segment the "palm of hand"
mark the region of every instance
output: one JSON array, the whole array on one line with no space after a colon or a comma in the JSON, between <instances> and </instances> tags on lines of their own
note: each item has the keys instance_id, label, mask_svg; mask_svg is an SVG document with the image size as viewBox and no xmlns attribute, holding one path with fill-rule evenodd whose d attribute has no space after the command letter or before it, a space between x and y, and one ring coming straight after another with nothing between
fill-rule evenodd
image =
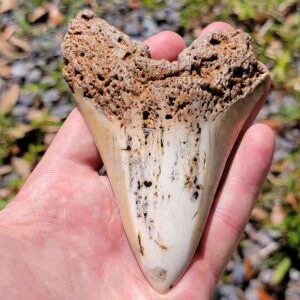
<instances>
[{"instance_id":1,"label":"palm of hand","mask_svg":"<svg viewBox=\"0 0 300 300\"><path fill-rule=\"evenodd\" d=\"M0 215L0 245L3 254L1 260L7 262L2 269L0 284L0 295L8 299L74 299L155 299L166 298L156 293L149 285L139 269L124 233L107 176L98 176L97 170L100 160L88 130L80 114L75 110L70 116L59 133L45 156L14 201ZM221 273L237 243L252 208L256 195L269 167L273 149L273 136L269 129L262 125L255 125L246 133L236 153L231 167L213 207L201 244L190 267L182 279L168 295L167 299L209 299ZM177 56L183 44L172 34L163 33L147 41L156 58ZM163 48L167 41L175 46L169 48L169 55ZM232 211L239 211L239 216L232 216ZM255 156L248 155L255 152Z\"/></svg>"}]
</instances>

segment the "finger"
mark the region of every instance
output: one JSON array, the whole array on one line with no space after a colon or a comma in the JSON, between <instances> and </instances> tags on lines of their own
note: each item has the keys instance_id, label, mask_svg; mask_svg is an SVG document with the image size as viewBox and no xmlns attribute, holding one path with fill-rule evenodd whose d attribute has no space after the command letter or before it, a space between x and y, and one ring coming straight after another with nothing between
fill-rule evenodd
<instances>
[{"instance_id":1,"label":"finger","mask_svg":"<svg viewBox=\"0 0 300 300\"><path fill-rule=\"evenodd\" d=\"M185 44L183 39L181 36L174 32L170 31L164 31L147 39L145 42L148 45L150 49L152 58L159 60L162 59L166 59L170 61L176 60L178 56L179 53L185 48Z\"/></svg>"},{"instance_id":2,"label":"finger","mask_svg":"<svg viewBox=\"0 0 300 300\"><path fill-rule=\"evenodd\" d=\"M259 191L269 170L272 159L274 148L274 135L270 128L262 124L255 124L247 131L242 140L240 146L235 155L227 176L216 200L213 205L200 246L197 256L197 263L201 263L209 266L210 271L216 280L226 265L236 246L240 239L242 233L254 206Z\"/></svg>"},{"instance_id":3,"label":"finger","mask_svg":"<svg viewBox=\"0 0 300 300\"><path fill-rule=\"evenodd\" d=\"M201 31L200 36L202 36L206 35L215 31L223 30L224 31L231 31L235 29L229 24L224 22L214 22L212 23L206 27Z\"/></svg>"}]
</instances>

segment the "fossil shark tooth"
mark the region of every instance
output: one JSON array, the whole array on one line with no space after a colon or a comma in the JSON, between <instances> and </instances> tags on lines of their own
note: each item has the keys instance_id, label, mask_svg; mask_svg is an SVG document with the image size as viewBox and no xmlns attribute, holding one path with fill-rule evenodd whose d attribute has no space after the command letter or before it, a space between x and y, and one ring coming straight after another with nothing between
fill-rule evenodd
<instances>
[{"instance_id":1,"label":"fossil shark tooth","mask_svg":"<svg viewBox=\"0 0 300 300\"><path fill-rule=\"evenodd\" d=\"M63 75L74 94L80 110L90 129L102 158L110 181L129 242L142 271L155 290L164 293L182 276L195 252L205 225L214 196L228 157L245 121L264 91L270 79L267 70L255 58L250 37L239 30L230 32L216 32L195 41L181 53L175 62L151 59L149 48L141 42L134 41L94 15L91 11L85 10L70 22L62 48L65 64Z\"/></svg>"}]
</instances>

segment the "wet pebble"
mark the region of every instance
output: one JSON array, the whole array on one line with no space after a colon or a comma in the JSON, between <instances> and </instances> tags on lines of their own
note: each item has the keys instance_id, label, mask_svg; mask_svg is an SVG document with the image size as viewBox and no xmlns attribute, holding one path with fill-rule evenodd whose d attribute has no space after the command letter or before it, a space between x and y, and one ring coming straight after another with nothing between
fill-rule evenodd
<instances>
[{"instance_id":1,"label":"wet pebble","mask_svg":"<svg viewBox=\"0 0 300 300\"><path fill-rule=\"evenodd\" d=\"M60 96L60 94L58 90L54 88L53 88L44 92L44 94L42 96L42 102L47 105L48 105L59 100Z\"/></svg>"}]
</instances>

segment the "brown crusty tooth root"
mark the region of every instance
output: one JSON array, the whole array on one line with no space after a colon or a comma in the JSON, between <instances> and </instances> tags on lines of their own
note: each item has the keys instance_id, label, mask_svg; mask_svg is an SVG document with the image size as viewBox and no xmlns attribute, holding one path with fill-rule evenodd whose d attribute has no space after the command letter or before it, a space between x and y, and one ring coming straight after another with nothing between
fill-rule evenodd
<instances>
[{"instance_id":1,"label":"brown crusty tooth root","mask_svg":"<svg viewBox=\"0 0 300 300\"><path fill-rule=\"evenodd\" d=\"M91 11L85 10L70 22L62 49L65 64L63 76L74 94L80 110L91 131L106 168L128 239L142 271L152 286L163 294L182 276L194 254L203 231L214 196L228 157L245 121L270 82L268 71L255 57L250 36L239 30L228 32L219 31L198 39L179 54L178 61L152 60L148 46L133 40L94 15Z\"/></svg>"}]
</instances>

